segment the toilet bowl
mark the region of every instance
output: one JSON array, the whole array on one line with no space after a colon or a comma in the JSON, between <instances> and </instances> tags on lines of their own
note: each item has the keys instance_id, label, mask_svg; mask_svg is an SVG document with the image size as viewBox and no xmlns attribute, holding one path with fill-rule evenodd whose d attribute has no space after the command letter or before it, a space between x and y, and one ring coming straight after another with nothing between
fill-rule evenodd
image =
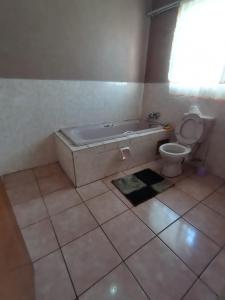
<instances>
[{"instance_id":1,"label":"toilet bowl","mask_svg":"<svg viewBox=\"0 0 225 300\"><path fill-rule=\"evenodd\" d=\"M169 177L175 177L181 175L183 170L182 167L182 163L186 160L188 156L191 152L194 145L200 141L203 135L204 131L204 124L203 120L199 115L190 113L185 115L181 122L180 122L176 128L175 133L177 139L177 143L167 143L160 146L159 151L163 160L163 164L162 175Z\"/></svg>"},{"instance_id":2,"label":"toilet bowl","mask_svg":"<svg viewBox=\"0 0 225 300\"><path fill-rule=\"evenodd\" d=\"M168 177L174 177L178 176L182 174L182 163L187 157L190 153L191 152L191 148L175 143L169 143L162 145L160 148L160 153L163 160L164 160L162 174Z\"/></svg>"}]
</instances>

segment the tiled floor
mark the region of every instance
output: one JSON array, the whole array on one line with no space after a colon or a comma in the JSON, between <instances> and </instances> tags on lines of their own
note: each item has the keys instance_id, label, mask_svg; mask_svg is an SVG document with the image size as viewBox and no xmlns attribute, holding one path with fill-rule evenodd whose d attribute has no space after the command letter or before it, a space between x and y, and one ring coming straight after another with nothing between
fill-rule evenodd
<instances>
[{"instance_id":1,"label":"tiled floor","mask_svg":"<svg viewBox=\"0 0 225 300\"><path fill-rule=\"evenodd\" d=\"M134 208L126 198L111 184L111 180L148 167L159 172L162 162L156 161L106 178L75 190L58 165L54 164L5 176L4 181L13 209L34 265L37 300L106 300L110 299L125 300L143 300L147 299L158 300L215 300L225 292L225 180L211 175L204 177L195 176L191 168L186 168L183 175L175 179L175 187Z\"/></svg>"}]
</instances>

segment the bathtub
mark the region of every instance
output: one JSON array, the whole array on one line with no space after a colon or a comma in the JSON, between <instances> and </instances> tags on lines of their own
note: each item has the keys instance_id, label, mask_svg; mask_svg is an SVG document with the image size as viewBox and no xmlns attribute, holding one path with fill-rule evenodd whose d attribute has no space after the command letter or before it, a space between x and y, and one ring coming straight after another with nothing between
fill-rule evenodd
<instances>
[{"instance_id":1,"label":"bathtub","mask_svg":"<svg viewBox=\"0 0 225 300\"><path fill-rule=\"evenodd\" d=\"M127 121L112 123L108 123L97 125L93 125L77 127L73 127L59 130L63 135L71 141L74 146L80 146L87 145L117 138L127 137L127 136L144 132L148 132L160 129L163 126L155 126L150 128L147 121L141 120L133 120L131 121Z\"/></svg>"},{"instance_id":2,"label":"bathtub","mask_svg":"<svg viewBox=\"0 0 225 300\"><path fill-rule=\"evenodd\" d=\"M158 158L157 148L158 142L170 138L171 133L160 126L149 128L147 122L139 120L128 121L88 126L75 127L58 130L55 134L55 138L58 161L75 186L79 187L123 171L154 160ZM127 150L125 160L122 154L124 149Z\"/></svg>"}]
</instances>

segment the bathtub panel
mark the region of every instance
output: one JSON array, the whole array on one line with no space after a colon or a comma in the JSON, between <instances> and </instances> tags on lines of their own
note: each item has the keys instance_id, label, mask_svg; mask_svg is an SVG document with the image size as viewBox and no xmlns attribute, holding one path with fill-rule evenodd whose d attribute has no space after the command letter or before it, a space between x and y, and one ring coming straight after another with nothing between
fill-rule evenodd
<instances>
[{"instance_id":1,"label":"bathtub panel","mask_svg":"<svg viewBox=\"0 0 225 300\"><path fill-rule=\"evenodd\" d=\"M100 179L136 166L142 164L155 160L157 157L156 152L157 142L162 139L169 138L170 134L162 130L155 133L146 134L142 136L138 136L132 139L119 140L114 142L116 148L109 150L108 145L104 145L93 148L88 148L83 151L74 152L74 161L76 177L76 182L77 186L81 186ZM121 145L124 147L128 145L130 146L131 156L124 161L121 158L120 149ZM111 148L114 145L109 144ZM105 147L103 151L103 147Z\"/></svg>"},{"instance_id":2,"label":"bathtub panel","mask_svg":"<svg viewBox=\"0 0 225 300\"><path fill-rule=\"evenodd\" d=\"M57 136L55 136L56 149L58 158L59 161L61 166L67 175L76 187L76 182L74 166L73 153L69 147Z\"/></svg>"}]
</instances>

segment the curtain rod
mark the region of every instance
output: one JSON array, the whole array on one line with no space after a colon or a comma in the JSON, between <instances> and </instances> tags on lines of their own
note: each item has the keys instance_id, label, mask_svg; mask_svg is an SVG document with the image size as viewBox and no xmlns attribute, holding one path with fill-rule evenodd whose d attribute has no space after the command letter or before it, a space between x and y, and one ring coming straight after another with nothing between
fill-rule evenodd
<instances>
[{"instance_id":1,"label":"curtain rod","mask_svg":"<svg viewBox=\"0 0 225 300\"><path fill-rule=\"evenodd\" d=\"M175 2L164 6L158 9L153 10L148 12L147 15L148 16L150 17L158 15L174 8L179 6L179 5L181 1L175 1Z\"/></svg>"}]
</instances>

